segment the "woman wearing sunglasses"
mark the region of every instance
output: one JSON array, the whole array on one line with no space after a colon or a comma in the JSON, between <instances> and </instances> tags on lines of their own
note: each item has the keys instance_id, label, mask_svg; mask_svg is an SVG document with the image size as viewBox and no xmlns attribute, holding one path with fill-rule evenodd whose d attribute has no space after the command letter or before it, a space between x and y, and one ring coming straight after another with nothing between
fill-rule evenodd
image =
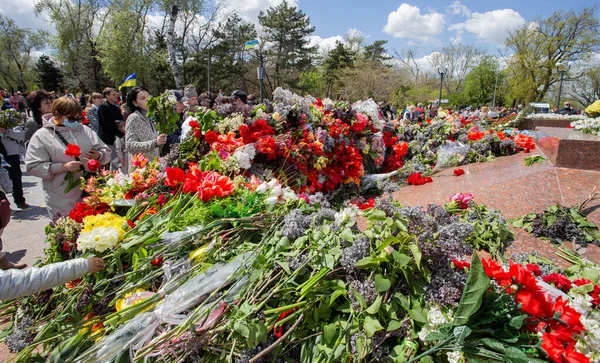
<instances>
[{"instance_id":1,"label":"woman wearing sunglasses","mask_svg":"<svg viewBox=\"0 0 600 363\"><path fill-rule=\"evenodd\" d=\"M87 166L89 160L95 159L103 166L110 162L111 151L89 127L81 125L82 115L81 106L73 98L61 97L54 101L51 108L53 119L45 125L32 136L28 147L25 161L27 172L41 178L48 213L52 219L58 214L67 215L75 204L80 200L82 194L80 188L74 188L65 193L66 182L65 177L68 172L73 172L73 180L79 180L85 170L90 171ZM69 143L80 147L80 161L75 160L73 156L64 155Z\"/></svg>"}]
</instances>

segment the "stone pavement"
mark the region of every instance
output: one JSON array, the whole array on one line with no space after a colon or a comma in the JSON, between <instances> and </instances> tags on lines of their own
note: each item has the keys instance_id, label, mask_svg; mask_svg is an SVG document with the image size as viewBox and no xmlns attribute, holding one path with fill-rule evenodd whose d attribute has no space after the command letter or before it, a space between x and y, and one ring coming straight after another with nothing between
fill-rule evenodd
<instances>
[{"instance_id":1,"label":"stone pavement","mask_svg":"<svg viewBox=\"0 0 600 363\"><path fill-rule=\"evenodd\" d=\"M23 172L23 183L24 195L31 208L23 211L17 208L11 194L7 195L13 211L11 221L4 230L2 235L3 247L3 252L7 252L7 258L13 262L23 262L28 264L28 266L32 266L36 258L44 255L45 239L44 229L50 220L46 211L44 198L42 190L41 179ZM20 169L25 170L25 166L22 164Z\"/></svg>"},{"instance_id":2,"label":"stone pavement","mask_svg":"<svg viewBox=\"0 0 600 363\"><path fill-rule=\"evenodd\" d=\"M406 186L391 194L395 199L406 205L420 205L425 206L430 203L443 204L448 203L451 194L471 192L474 196L474 201L500 211L507 218L517 218L530 213L539 213L555 203L568 207L575 206L585 200L593 189L600 191L600 171L579 170L556 167L549 161L527 166L523 165L527 156L540 155L540 151L536 149L530 153L520 153L510 156L500 157L490 162L470 164L461 167L466 173L457 177L453 175L453 167L433 175L433 182L419 186ZM566 261L556 256L554 246L547 241L536 238L520 229L510 227L515 233L515 240L507 250L506 256L510 256L514 253L530 253L534 251L564 267L568 266ZM591 222L600 225L600 198L590 203L584 211ZM600 248L591 244L586 248L577 250L582 256L600 264Z\"/></svg>"}]
</instances>

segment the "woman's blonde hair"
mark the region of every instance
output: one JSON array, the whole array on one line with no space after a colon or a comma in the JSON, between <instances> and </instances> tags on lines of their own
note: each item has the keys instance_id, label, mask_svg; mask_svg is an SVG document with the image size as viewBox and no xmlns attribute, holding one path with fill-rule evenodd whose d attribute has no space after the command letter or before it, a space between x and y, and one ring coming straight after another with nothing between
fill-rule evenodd
<instances>
[{"instance_id":1,"label":"woman's blonde hair","mask_svg":"<svg viewBox=\"0 0 600 363\"><path fill-rule=\"evenodd\" d=\"M64 97L60 97L52 103L51 111L54 117L65 117L68 119L81 119L82 109L78 102L71 98Z\"/></svg>"},{"instance_id":2,"label":"woman's blonde hair","mask_svg":"<svg viewBox=\"0 0 600 363\"><path fill-rule=\"evenodd\" d=\"M86 111L89 110L93 103L93 100L96 99L103 99L104 97L101 93L95 92L94 92L90 94L87 101Z\"/></svg>"}]
</instances>

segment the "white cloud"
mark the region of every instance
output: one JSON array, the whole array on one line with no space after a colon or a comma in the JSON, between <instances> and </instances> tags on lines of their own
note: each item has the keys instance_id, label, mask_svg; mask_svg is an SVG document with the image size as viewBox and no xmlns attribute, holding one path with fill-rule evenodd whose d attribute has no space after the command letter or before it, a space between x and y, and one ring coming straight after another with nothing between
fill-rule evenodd
<instances>
[{"instance_id":1,"label":"white cloud","mask_svg":"<svg viewBox=\"0 0 600 363\"><path fill-rule=\"evenodd\" d=\"M51 23L49 17L45 12L36 17L35 10L34 0L0 0L0 14L5 16L14 20L17 26L24 28L28 28L45 30L54 33L54 28Z\"/></svg>"},{"instance_id":2,"label":"white cloud","mask_svg":"<svg viewBox=\"0 0 600 363\"><path fill-rule=\"evenodd\" d=\"M463 4L458 0L451 4L452 5L447 6L447 12L452 15L459 15L470 16L471 14L470 10Z\"/></svg>"},{"instance_id":3,"label":"white cloud","mask_svg":"<svg viewBox=\"0 0 600 363\"><path fill-rule=\"evenodd\" d=\"M500 9L482 13L472 13L470 17L463 23L450 25L449 30L456 30L459 35L465 30L477 36L481 40L499 46L503 45L506 38L510 30L525 24L525 19L516 11L512 9Z\"/></svg>"},{"instance_id":4,"label":"white cloud","mask_svg":"<svg viewBox=\"0 0 600 363\"><path fill-rule=\"evenodd\" d=\"M319 46L319 51L324 55L328 53L329 51L333 49L338 41L344 44L346 43L345 39L342 36L338 35L326 38L323 38L317 35L313 35L309 37L310 42L309 45L310 47L317 45Z\"/></svg>"},{"instance_id":5,"label":"white cloud","mask_svg":"<svg viewBox=\"0 0 600 363\"><path fill-rule=\"evenodd\" d=\"M429 40L431 37L442 33L444 22L444 16L440 13L432 11L422 16L419 8L402 2L399 8L388 15L387 23L384 28L384 32L398 38L410 38L424 40Z\"/></svg>"},{"instance_id":6,"label":"white cloud","mask_svg":"<svg viewBox=\"0 0 600 363\"><path fill-rule=\"evenodd\" d=\"M368 38L369 36L365 34L360 30L356 28L351 28L347 31L346 36L346 37L351 38L357 38L359 37Z\"/></svg>"},{"instance_id":7,"label":"white cloud","mask_svg":"<svg viewBox=\"0 0 600 363\"><path fill-rule=\"evenodd\" d=\"M225 13L235 12L249 22L258 23L258 16L261 11L266 11L268 8L277 6L285 0L228 0L225 6ZM287 0L289 7L298 6L298 0Z\"/></svg>"}]
</instances>

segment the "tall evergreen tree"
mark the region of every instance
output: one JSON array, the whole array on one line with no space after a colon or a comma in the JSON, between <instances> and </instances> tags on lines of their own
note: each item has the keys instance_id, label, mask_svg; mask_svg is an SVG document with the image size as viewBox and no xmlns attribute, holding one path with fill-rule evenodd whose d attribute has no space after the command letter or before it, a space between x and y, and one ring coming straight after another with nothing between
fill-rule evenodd
<instances>
[{"instance_id":1,"label":"tall evergreen tree","mask_svg":"<svg viewBox=\"0 0 600 363\"><path fill-rule=\"evenodd\" d=\"M364 59L379 66L384 65L384 62L392 58L387 55L387 51L385 47L388 41L386 40L377 40L372 44L368 45L364 47L362 52Z\"/></svg>"},{"instance_id":2,"label":"tall evergreen tree","mask_svg":"<svg viewBox=\"0 0 600 363\"><path fill-rule=\"evenodd\" d=\"M342 43L338 41L333 49L328 54L323 63L323 68L325 83L325 93L326 97L331 97L337 84L341 86L340 82L340 78L344 70L353 66L354 60L354 53Z\"/></svg>"},{"instance_id":3,"label":"tall evergreen tree","mask_svg":"<svg viewBox=\"0 0 600 363\"><path fill-rule=\"evenodd\" d=\"M43 53L38 59L35 66L35 69L39 77L41 85L45 90L50 91L59 91L62 85L63 79L63 75L60 69L56 65L54 61L47 55Z\"/></svg>"},{"instance_id":4,"label":"tall evergreen tree","mask_svg":"<svg viewBox=\"0 0 600 363\"><path fill-rule=\"evenodd\" d=\"M271 85L275 88L281 86L297 90L300 74L312 67L312 60L318 46L309 46L309 37L316 29L310 25L310 18L296 7L289 5L286 0L277 6L267 9L266 13L261 11L258 17L260 23L266 34L263 40L273 45L267 50L268 62L274 64L274 79Z\"/></svg>"}]
</instances>

